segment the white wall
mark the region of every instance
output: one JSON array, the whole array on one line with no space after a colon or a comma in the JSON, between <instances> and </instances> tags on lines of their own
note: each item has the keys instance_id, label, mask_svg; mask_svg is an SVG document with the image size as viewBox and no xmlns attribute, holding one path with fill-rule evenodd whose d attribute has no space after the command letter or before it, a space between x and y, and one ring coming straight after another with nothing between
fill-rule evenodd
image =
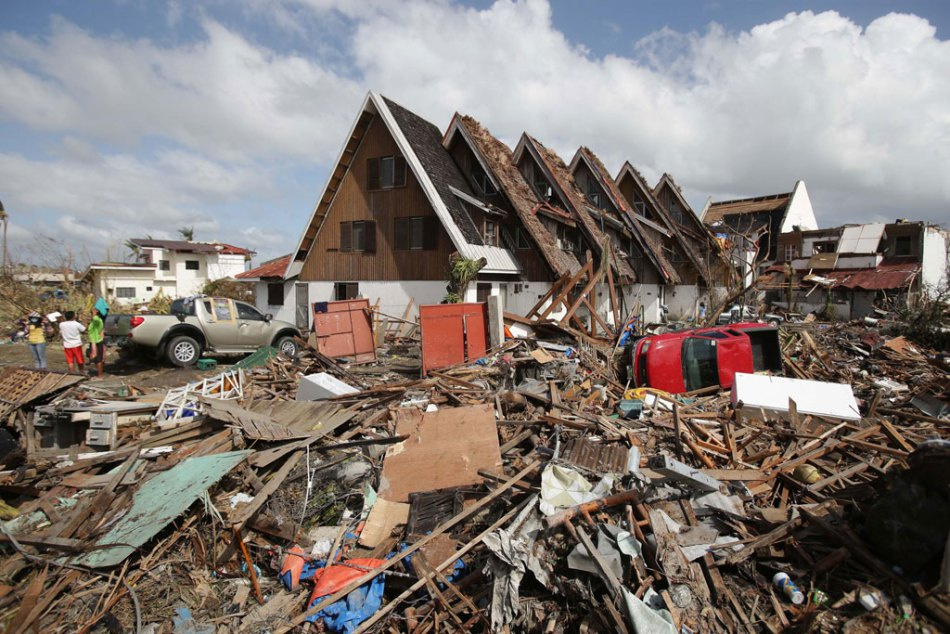
<instances>
[{"instance_id":1,"label":"white wall","mask_svg":"<svg viewBox=\"0 0 950 634\"><path fill-rule=\"evenodd\" d=\"M922 289L929 293L933 293L936 289L947 282L950 269L948 262L948 246L950 246L950 236L947 231L934 226L927 226L924 232L924 238L921 275Z\"/></svg>"},{"instance_id":2,"label":"white wall","mask_svg":"<svg viewBox=\"0 0 950 634\"><path fill-rule=\"evenodd\" d=\"M818 225L804 181L798 180L794 188L784 222L781 228L781 232L784 233L793 231L793 227L797 226L804 230L811 230L818 229Z\"/></svg>"},{"instance_id":3,"label":"white wall","mask_svg":"<svg viewBox=\"0 0 950 634\"><path fill-rule=\"evenodd\" d=\"M413 308L410 314L410 319L414 320L418 318L418 305L440 303L444 296L446 283L442 281L358 281L359 289L359 296L368 299L373 306L379 299L379 310L383 313L401 318L410 300L414 300ZM334 282L308 282L309 303L334 300ZM473 283L470 287L474 300L475 287Z\"/></svg>"},{"instance_id":4,"label":"white wall","mask_svg":"<svg viewBox=\"0 0 950 634\"><path fill-rule=\"evenodd\" d=\"M206 275L208 280L216 280L224 278L232 277L246 270L245 256L241 255L216 253L216 254L206 255L207 267Z\"/></svg>"},{"instance_id":5,"label":"white wall","mask_svg":"<svg viewBox=\"0 0 950 634\"><path fill-rule=\"evenodd\" d=\"M271 305L267 303L269 282L263 281L255 282L254 292L255 294L255 305L263 314L271 314L275 319L295 323L296 318L295 307L296 300L295 291L295 280L282 282L283 290L283 304L279 305Z\"/></svg>"},{"instance_id":6,"label":"white wall","mask_svg":"<svg viewBox=\"0 0 950 634\"><path fill-rule=\"evenodd\" d=\"M121 305L130 305L147 302L155 296L160 288L153 280L153 271L149 269L139 270L95 270L95 295L114 300ZM135 289L135 296L131 298L120 298L116 296L116 291L119 287Z\"/></svg>"}]
</instances>

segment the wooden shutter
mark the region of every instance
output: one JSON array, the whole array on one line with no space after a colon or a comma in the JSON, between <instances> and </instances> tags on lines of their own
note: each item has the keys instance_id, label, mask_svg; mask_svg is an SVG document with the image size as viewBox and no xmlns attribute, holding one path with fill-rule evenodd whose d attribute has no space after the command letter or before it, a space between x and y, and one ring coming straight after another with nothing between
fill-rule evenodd
<instances>
[{"instance_id":1,"label":"wooden shutter","mask_svg":"<svg viewBox=\"0 0 950 634\"><path fill-rule=\"evenodd\" d=\"M376 221L367 221L363 223L364 227L364 252L376 252Z\"/></svg>"},{"instance_id":2,"label":"wooden shutter","mask_svg":"<svg viewBox=\"0 0 950 634\"><path fill-rule=\"evenodd\" d=\"M347 252L352 250L352 222L340 222L340 251L345 251Z\"/></svg>"},{"instance_id":3,"label":"wooden shutter","mask_svg":"<svg viewBox=\"0 0 950 634\"><path fill-rule=\"evenodd\" d=\"M438 218L429 216L431 217L425 217L424 226L423 249L426 250L438 250L438 245L439 235L441 231L441 224Z\"/></svg>"},{"instance_id":4,"label":"wooden shutter","mask_svg":"<svg viewBox=\"0 0 950 634\"><path fill-rule=\"evenodd\" d=\"M376 190L380 189L380 183L379 158L372 158L367 160L367 190Z\"/></svg>"},{"instance_id":5,"label":"wooden shutter","mask_svg":"<svg viewBox=\"0 0 950 634\"><path fill-rule=\"evenodd\" d=\"M410 247L409 242L410 219L406 218L396 218L394 225L394 246L395 250L409 250Z\"/></svg>"},{"instance_id":6,"label":"wooden shutter","mask_svg":"<svg viewBox=\"0 0 950 634\"><path fill-rule=\"evenodd\" d=\"M407 178L407 164L405 158L402 156L394 156L394 166L393 187L402 187L406 186Z\"/></svg>"}]
</instances>

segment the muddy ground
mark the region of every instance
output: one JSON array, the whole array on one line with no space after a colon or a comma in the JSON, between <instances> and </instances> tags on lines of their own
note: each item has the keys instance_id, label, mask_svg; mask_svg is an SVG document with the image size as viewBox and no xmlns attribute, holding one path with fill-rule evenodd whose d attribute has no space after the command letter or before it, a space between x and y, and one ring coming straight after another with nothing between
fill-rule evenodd
<instances>
[{"instance_id":1,"label":"muddy ground","mask_svg":"<svg viewBox=\"0 0 950 634\"><path fill-rule=\"evenodd\" d=\"M218 367L212 371L200 371L194 368L180 368L136 356L120 354L116 348L108 347L106 352L105 375L101 380L94 377L94 369L90 364L85 365L86 374L92 376L92 381L110 384L119 383L130 385L149 390L153 389L175 387L216 374L242 358L241 356L218 357ZM0 369L10 366L34 367L32 354L26 343L13 343L5 342L0 344ZM49 370L67 372L62 342L47 343L47 366Z\"/></svg>"}]
</instances>

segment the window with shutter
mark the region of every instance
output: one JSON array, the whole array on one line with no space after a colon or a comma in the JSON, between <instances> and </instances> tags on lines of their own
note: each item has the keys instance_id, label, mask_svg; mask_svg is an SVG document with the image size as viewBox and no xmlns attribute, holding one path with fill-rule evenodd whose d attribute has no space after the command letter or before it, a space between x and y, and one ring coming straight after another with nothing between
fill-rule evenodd
<instances>
[{"instance_id":1,"label":"window with shutter","mask_svg":"<svg viewBox=\"0 0 950 634\"><path fill-rule=\"evenodd\" d=\"M407 164L405 158L401 156L396 156L394 162L393 187L405 187L407 180Z\"/></svg>"},{"instance_id":2,"label":"window with shutter","mask_svg":"<svg viewBox=\"0 0 950 634\"><path fill-rule=\"evenodd\" d=\"M380 189L380 179L379 158L372 158L367 160L367 190L376 190Z\"/></svg>"},{"instance_id":3,"label":"window with shutter","mask_svg":"<svg viewBox=\"0 0 950 634\"><path fill-rule=\"evenodd\" d=\"M410 250L409 238L411 218L396 218L394 224L394 250Z\"/></svg>"},{"instance_id":4,"label":"window with shutter","mask_svg":"<svg viewBox=\"0 0 950 634\"><path fill-rule=\"evenodd\" d=\"M372 191L406 186L407 178L407 164L405 158L401 156L386 156L367 160L367 189Z\"/></svg>"},{"instance_id":5,"label":"window with shutter","mask_svg":"<svg viewBox=\"0 0 950 634\"><path fill-rule=\"evenodd\" d=\"M373 221L368 221L363 223L363 251L373 253L376 251L376 223Z\"/></svg>"},{"instance_id":6,"label":"window with shutter","mask_svg":"<svg viewBox=\"0 0 950 634\"><path fill-rule=\"evenodd\" d=\"M352 223L348 222L340 222L340 251L348 252L352 250Z\"/></svg>"}]
</instances>

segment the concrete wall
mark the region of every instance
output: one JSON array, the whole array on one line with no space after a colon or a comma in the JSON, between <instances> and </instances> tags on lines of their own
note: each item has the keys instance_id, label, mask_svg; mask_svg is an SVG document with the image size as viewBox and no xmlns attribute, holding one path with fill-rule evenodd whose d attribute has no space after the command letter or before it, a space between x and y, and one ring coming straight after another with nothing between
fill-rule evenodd
<instances>
[{"instance_id":1,"label":"concrete wall","mask_svg":"<svg viewBox=\"0 0 950 634\"><path fill-rule=\"evenodd\" d=\"M935 227L929 226L924 229L924 236L921 280L922 286L921 290L931 293L948 282L948 272L950 268L948 261L948 246L950 246L950 234L945 230Z\"/></svg>"},{"instance_id":2,"label":"concrete wall","mask_svg":"<svg viewBox=\"0 0 950 634\"><path fill-rule=\"evenodd\" d=\"M274 305L268 304L268 282L258 281L254 285L255 301L256 307L263 313L273 315L274 319L295 323L295 286L293 281L283 281L283 305Z\"/></svg>"},{"instance_id":3,"label":"concrete wall","mask_svg":"<svg viewBox=\"0 0 950 634\"><path fill-rule=\"evenodd\" d=\"M119 304L129 306L136 304L147 302L155 296L162 287L154 282L152 269L143 269L141 270L99 270L95 272L94 285L94 291L95 295L109 300L113 299ZM131 298L120 298L116 296L116 288L134 288L135 295ZM167 296L170 291L166 288L164 291Z\"/></svg>"}]
</instances>

